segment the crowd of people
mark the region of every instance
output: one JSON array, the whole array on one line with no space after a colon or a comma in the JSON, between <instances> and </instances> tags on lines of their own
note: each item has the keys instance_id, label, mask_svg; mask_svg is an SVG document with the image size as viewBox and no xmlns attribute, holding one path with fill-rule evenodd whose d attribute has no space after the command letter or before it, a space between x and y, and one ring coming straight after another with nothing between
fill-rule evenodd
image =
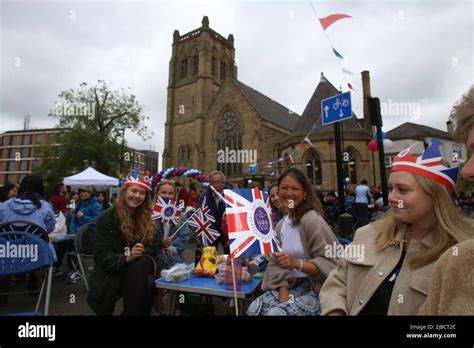
<instances>
[{"instance_id":1,"label":"crowd of people","mask_svg":"<svg viewBox=\"0 0 474 348\"><path fill-rule=\"evenodd\" d=\"M474 205L474 195L454 194L457 169L445 163L422 167L414 162L407 163L404 159L410 152L408 148L395 157L389 179L388 210L375 219L373 215L382 204L380 188L368 186L367 179L355 187L347 184L344 198L338 197L334 191L324 194L318 189L314 190L306 176L298 169L290 167L280 175L277 182L263 190L268 194L272 211L271 220L282 250L268 255L268 264L261 285L261 294L248 306L247 315L395 315L474 314L474 288L467 276L474 268L474 221L458 208ZM129 177L111 203L106 192L95 193L86 187L72 193L62 184L56 185L49 203L44 197L42 178L35 175L25 177L19 187L8 183L1 188L0 224L12 221L26 221L38 225L48 233L74 233L90 222L95 223L93 246L94 266L89 282L88 304L99 315L113 315L118 299L123 298L123 315L161 314L163 307L163 293L155 288L154 281L162 270L184 262L183 252L190 243L191 232L182 214L177 225L151 219L156 197L176 201L189 210L207 205L214 219L213 226L219 234L213 245L229 255L229 243L225 204L222 198L223 189L232 188L223 172L214 171L208 174L210 186L205 190L192 184L187 189L178 182L166 179L159 182L153 191L148 177ZM334 224L342 213L353 215L355 234L343 257L336 252L340 240L334 230ZM474 116L471 111L457 116L455 138L464 143L469 152L474 149ZM56 258L55 276L62 273L64 257L73 246L71 242L50 244ZM474 182L474 160L471 156L460 172L464 179ZM69 282L76 282L81 278L74 265L78 261L68 255ZM36 277L33 272L29 277L29 288L36 286ZM436 152L438 144L434 141L424 154ZM344 212L339 211L338 199L344 199ZM0 280L2 289L8 287L9 278ZM254 181L248 187L259 188Z\"/></svg>"}]
</instances>

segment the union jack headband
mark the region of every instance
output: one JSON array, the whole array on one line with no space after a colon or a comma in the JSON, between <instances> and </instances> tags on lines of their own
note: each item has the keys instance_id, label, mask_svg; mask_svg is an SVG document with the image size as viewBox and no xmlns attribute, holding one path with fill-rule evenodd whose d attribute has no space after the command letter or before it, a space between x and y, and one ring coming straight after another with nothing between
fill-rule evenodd
<instances>
[{"instance_id":1,"label":"union jack headband","mask_svg":"<svg viewBox=\"0 0 474 348\"><path fill-rule=\"evenodd\" d=\"M431 145L418 157L410 154L413 145L403 150L394 158L393 162L392 171L402 171L423 176L429 179L437 182L452 190L455 185L459 170L458 163L453 163L452 167L446 166L443 162L439 147L441 143L439 139L432 139Z\"/></svg>"},{"instance_id":2,"label":"union jack headband","mask_svg":"<svg viewBox=\"0 0 474 348\"><path fill-rule=\"evenodd\" d=\"M143 178L139 178L138 172L135 168L127 179L124 185L124 187L128 187L133 186L143 189L148 192L151 190L152 178L149 171L148 170Z\"/></svg>"}]
</instances>

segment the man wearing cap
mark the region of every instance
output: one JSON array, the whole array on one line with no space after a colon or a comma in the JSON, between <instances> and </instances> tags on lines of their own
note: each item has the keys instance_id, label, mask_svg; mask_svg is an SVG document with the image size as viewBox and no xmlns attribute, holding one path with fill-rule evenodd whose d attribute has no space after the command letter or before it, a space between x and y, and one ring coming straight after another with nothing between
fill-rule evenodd
<instances>
[{"instance_id":1,"label":"man wearing cap","mask_svg":"<svg viewBox=\"0 0 474 348\"><path fill-rule=\"evenodd\" d=\"M75 233L79 230L81 226L91 222L95 222L99 216L102 210L101 205L97 198L93 196L92 191L85 189L79 189L78 192L80 197L80 201L76 206L71 218L70 233Z\"/></svg>"}]
</instances>

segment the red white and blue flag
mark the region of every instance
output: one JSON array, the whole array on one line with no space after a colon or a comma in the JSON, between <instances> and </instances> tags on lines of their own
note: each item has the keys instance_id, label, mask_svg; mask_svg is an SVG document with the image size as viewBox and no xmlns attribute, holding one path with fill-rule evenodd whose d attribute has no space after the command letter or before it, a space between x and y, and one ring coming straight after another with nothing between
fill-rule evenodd
<instances>
[{"instance_id":1,"label":"red white and blue flag","mask_svg":"<svg viewBox=\"0 0 474 348\"><path fill-rule=\"evenodd\" d=\"M436 139L432 139L431 145L424 151L422 155L418 157L410 154L413 145L403 150L394 158L391 170L394 171L404 171L423 176L444 185L450 190L454 188L456 181L459 169L456 165L448 167L443 163L443 159L439 148L441 144L440 140Z\"/></svg>"},{"instance_id":2,"label":"red white and blue flag","mask_svg":"<svg viewBox=\"0 0 474 348\"><path fill-rule=\"evenodd\" d=\"M223 191L226 204L226 218L228 229L230 252L231 258L244 257L248 257L256 255L273 253L281 251L281 246L276 237L271 218L271 211L269 198L257 189L241 189L229 190L227 189Z\"/></svg>"},{"instance_id":3,"label":"red white and blue flag","mask_svg":"<svg viewBox=\"0 0 474 348\"><path fill-rule=\"evenodd\" d=\"M206 206L199 209L188 219L188 225L193 232L197 235L201 242L204 246L208 246L212 244L220 235L218 231L214 229L212 224L216 221L210 212L210 208Z\"/></svg>"},{"instance_id":4,"label":"red white and blue flag","mask_svg":"<svg viewBox=\"0 0 474 348\"><path fill-rule=\"evenodd\" d=\"M156 200L155 206L152 215L152 220L158 220L165 224L170 224L177 225L182 212L182 206L175 201L171 200L158 196Z\"/></svg>"},{"instance_id":5,"label":"red white and blue flag","mask_svg":"<svg viewBox=\"0 0 474 348\"><path fill-rule=\"evenodd\" d=\"M323 18L319 18L320 23L324 30L325 30L329 27L335 22L342 19L347 18L353 18L349 15L345 14L333 14Z\"/></svg>"}]
</instances>

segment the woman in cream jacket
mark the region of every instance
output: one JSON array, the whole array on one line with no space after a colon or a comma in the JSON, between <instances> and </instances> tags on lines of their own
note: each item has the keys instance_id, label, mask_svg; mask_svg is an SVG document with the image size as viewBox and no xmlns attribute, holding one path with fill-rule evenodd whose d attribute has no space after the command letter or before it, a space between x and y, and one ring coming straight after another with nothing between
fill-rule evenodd
<instances>
[{"instance_id":1,"label":"woman in cream jacket","mask_svg":"<svg viewBox=\"0 0 474 348\"><path fill-rule=\"evenodd\" d=\"M362 255L346 254L351 257L340 258L337 267L329 276L320 291L321 315L416 315L426 299L430 283L433 265L443 252L453 245L470 237L472 228L469 220L458 212L451 200L449 190L453 188L457 173L457 167L448 167L440 161L428 166L420 164L422 159L424 164L432 158L436 161L440 156L438 148L440 142L434 139L431 145L419 159L410 155L410 148L403 151L395 158L389 182L389 200L392 210L382 219L358 230L350 247L360 251Z\"/></svg>"}]
</instances>

